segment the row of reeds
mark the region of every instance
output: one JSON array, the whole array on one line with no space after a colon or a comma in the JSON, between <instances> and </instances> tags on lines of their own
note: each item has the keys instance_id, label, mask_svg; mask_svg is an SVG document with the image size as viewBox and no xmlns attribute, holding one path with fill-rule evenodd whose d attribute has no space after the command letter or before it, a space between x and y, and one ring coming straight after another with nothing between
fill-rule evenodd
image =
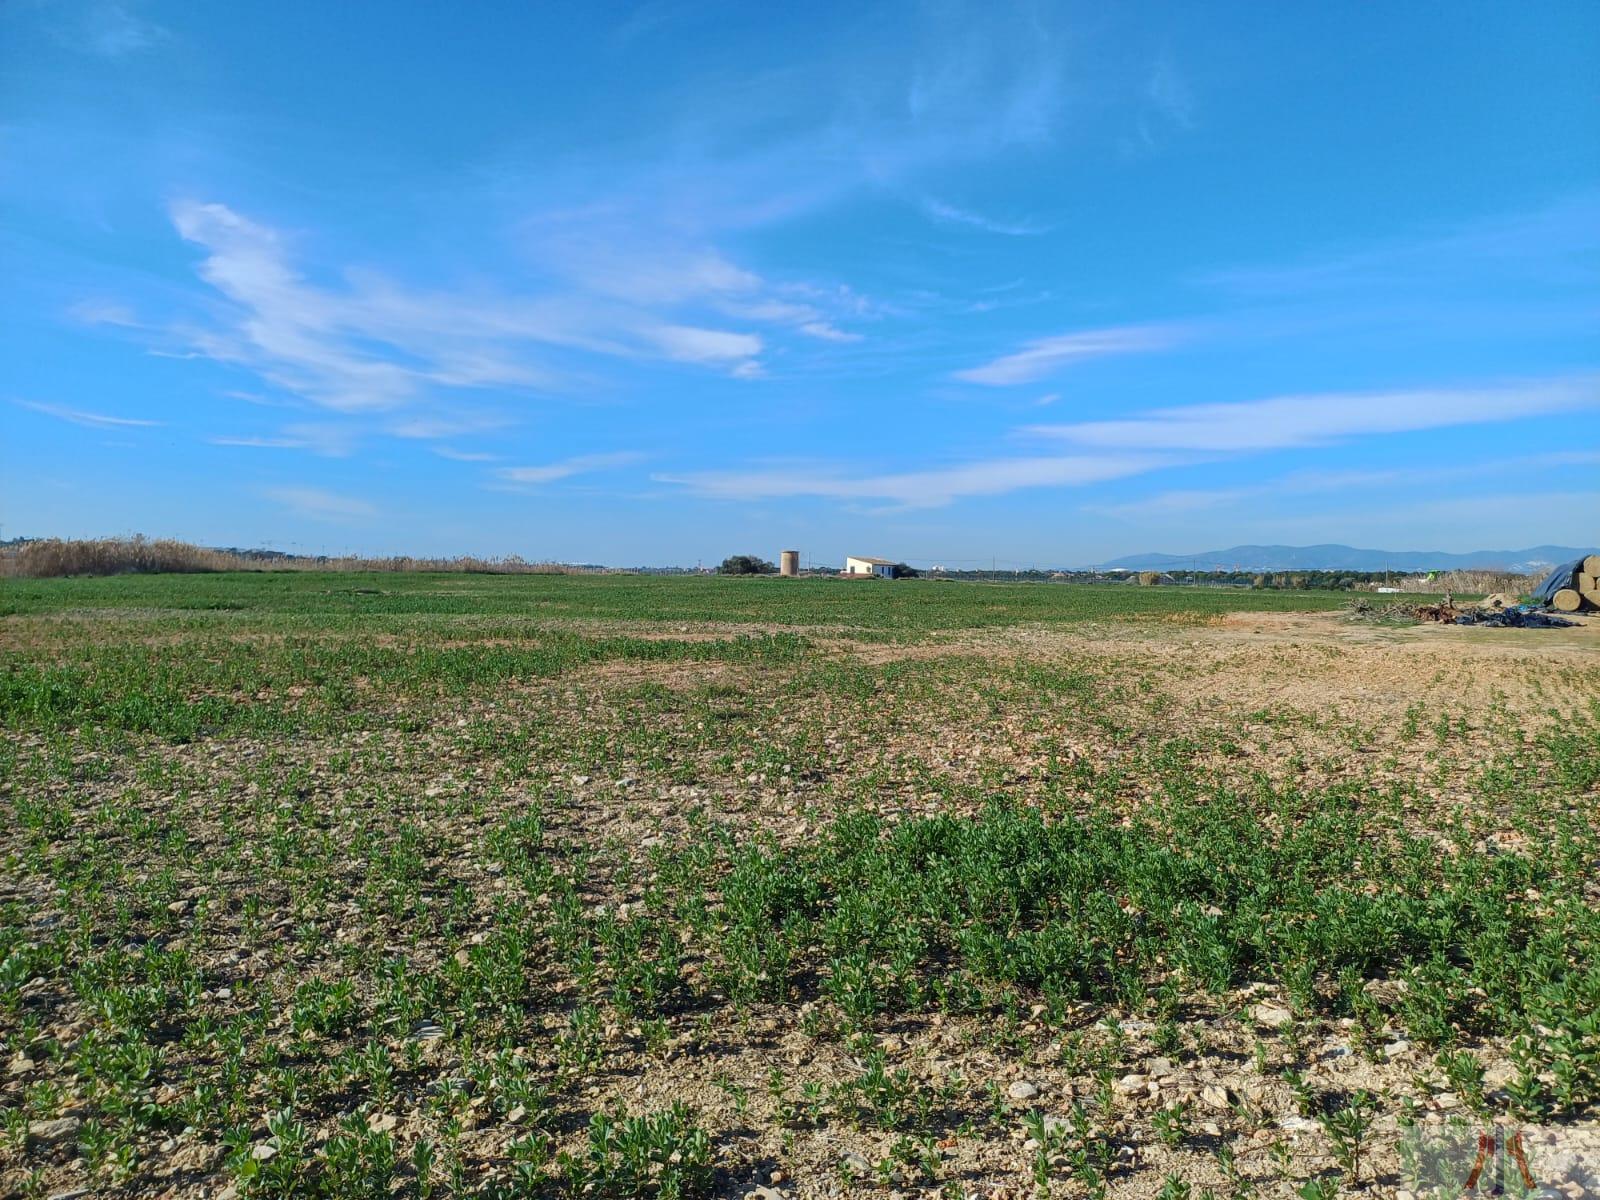
<instances>
[{"instance_id":1,"label":"row of reeds","mask_svg":"<svg viewBox=\"0 0 1600 1200\"><path fill-rule=\"evenodd\" d=\"M0 575L27 578L43 578L148 573L202 573L228 571L313 571L446 572L512 574L562 574L587 573L593 569L554 563L530 563L514 555L501 558L466 556L435 558L407 556L366 557L354 556L323 557L297 556L213 549L171 539L134 536L91 539L39 539L16 544L0 550Z\"/></svg>"},{"instance_id":2,"label":"row of reeds","mask_svg":"<svg viewBox=\"0 0 1600 1200\"><path fill-rule=\"evenodd\" d=\"M1366 591L1387 585L1405 593L1468 595L1487 595L1495 592L1521 596L1529 592L1539 583L1542 576L1489 569L1459 569L1426 576L1415 576L1396 578L1390 583L1375 582L1365 585Z\"/></svg>"}]
</instances>

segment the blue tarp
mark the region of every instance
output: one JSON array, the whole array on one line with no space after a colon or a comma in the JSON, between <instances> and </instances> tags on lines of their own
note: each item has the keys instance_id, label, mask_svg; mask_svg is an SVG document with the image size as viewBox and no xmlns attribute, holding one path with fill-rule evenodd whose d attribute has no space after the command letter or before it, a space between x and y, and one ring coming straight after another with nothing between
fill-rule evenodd
<instances>
[{"instance_id":1,"label":"blue tarp","mask_svg":"<svg viewBox=\"0 0 1600 1200\"><path fill-rule=\"evenodd\" d=\"M1473 609L1456 615L1454 623L1458 625L1474 625L1509 628L1554 628L1572 626L1578 623L1561 617L1519 606L1500 610Z\"/></svg>"},{"instance_id":2,"label":"blue tarp","mask_svg":"<svg viewBox=\"0 0 1600 1200\"><path fill-rule=\"evenodd\" d=\"M1552 602L1557 591L1575 586L1575 576L1580 572L1584 559L1579 559L1557 567L1532 591L1533 597L1543 603L1548 604Z\"/></svg>"}]
</instances>

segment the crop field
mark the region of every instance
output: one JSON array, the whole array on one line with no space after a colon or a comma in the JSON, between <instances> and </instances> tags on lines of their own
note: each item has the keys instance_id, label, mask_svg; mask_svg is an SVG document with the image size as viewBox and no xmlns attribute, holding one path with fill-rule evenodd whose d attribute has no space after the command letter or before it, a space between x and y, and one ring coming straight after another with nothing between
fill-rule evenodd
<instances>
[{"instance_id":1,"label":"crop field","mask_svg":"<svg viewBox=\"0 0 1600 1200\"><path fill-rule=\"evenodd\" d=\"M1126 1197L1194 1200L1396 1194L1406 1129L1468 1118L1583 1125L1600 1112L1600 624L1561 630L1371 627L1347 621L1343 594L1116 587L601 576L340 575L309 573L6 581L0 605L0 1195L296 1197Z\"/></svg>"}]
</instances>

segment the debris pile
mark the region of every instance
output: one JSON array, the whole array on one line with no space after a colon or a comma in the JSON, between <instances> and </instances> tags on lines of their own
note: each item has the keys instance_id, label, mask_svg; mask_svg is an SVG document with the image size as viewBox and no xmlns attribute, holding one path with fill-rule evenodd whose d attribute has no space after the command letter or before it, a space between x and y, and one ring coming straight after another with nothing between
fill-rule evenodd
<instances>
[{"instance_id":1,"label":"debris pile","mask_svg":"<svg viewBox=\"0 0 1600 1200\"><path fill-rule=\"evenodd\" d=\"M1554 628L1574 626L1577 622L1527 606L1498 608L1482 607L1461 612L1455 616L1454 623L1458 625L1473 625L1500 628Z\"/></svg>"},{"instance_id":2,"label":"debris pile","mask_svg":"<svg viewBox=\"0 0 1600 1200\"><path fill-rule=\"evenodd\" d=\"M1431 622L1445 624L1453 623L1457 619L1458 611L1451 595L1447 593L1437 605L1417 605L1413 607L1414 617L1420 622Z\"/></svg>"},{"instance_id":3,"label":"debris pile","mask_svg":"<svg viewBox=\"0 0 1600 1200\"><path fill-rule=\"evenodd\" d=\"M1349 619L1366 622L1397 624L1428 623L1507 628L1556 628L1572 626L1580 623L1554 614L1545 606L1519 603L1516 598L1504 593L1498 593L1487 597L1476 606L1458 605L1448 593L1436 604L1396 603L1377 605L1362 598L1350 605Z\"/></svg>"}]
</instances>

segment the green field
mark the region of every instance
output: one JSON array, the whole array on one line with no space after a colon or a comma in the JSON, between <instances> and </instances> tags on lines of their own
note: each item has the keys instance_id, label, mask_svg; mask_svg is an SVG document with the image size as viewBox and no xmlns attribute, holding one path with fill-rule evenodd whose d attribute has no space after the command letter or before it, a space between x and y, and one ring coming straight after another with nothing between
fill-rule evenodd
<instances>
[{"instance_id":1,"label":"green field","mask_svg":"<svg viewBox=\"0 0 1600 1200\"><path fill-rule=\"evenodd\" d=\"M1346 593L1057 584L974 584L924 580L882 581L763 577L580 575L422 575L285 572L83 579L8 580L0 594L0 615L70 613L82 610L160 610L173 616L190 612L237 612L261 617L306 618L319 629L323 624L417 617L537 620L699 622L845 628L893 634L1026 623L1048 624L1147 615L1217 613L1231 611L1310 611L1340 608L1350 599Z\"/></svg>"},{"instance_id":2,"label":"green field","mask_svg":"<svg viewBox=\"0 0 1600 1200\"><path fill-rule=\"evenodd\" d=\"M1389 1196L1399 1181L1401 1130L1431 1117L1592 1121L1600 1104L1600 721L1594 648L1561 632L1354 630L1337 619L1343 594L1091 586L605 576L334 575L308 572L6 582L0 596L0 864L0 1191L25 1195L532 1196L882 1195Z\"/></svg>"}]
</instances>

